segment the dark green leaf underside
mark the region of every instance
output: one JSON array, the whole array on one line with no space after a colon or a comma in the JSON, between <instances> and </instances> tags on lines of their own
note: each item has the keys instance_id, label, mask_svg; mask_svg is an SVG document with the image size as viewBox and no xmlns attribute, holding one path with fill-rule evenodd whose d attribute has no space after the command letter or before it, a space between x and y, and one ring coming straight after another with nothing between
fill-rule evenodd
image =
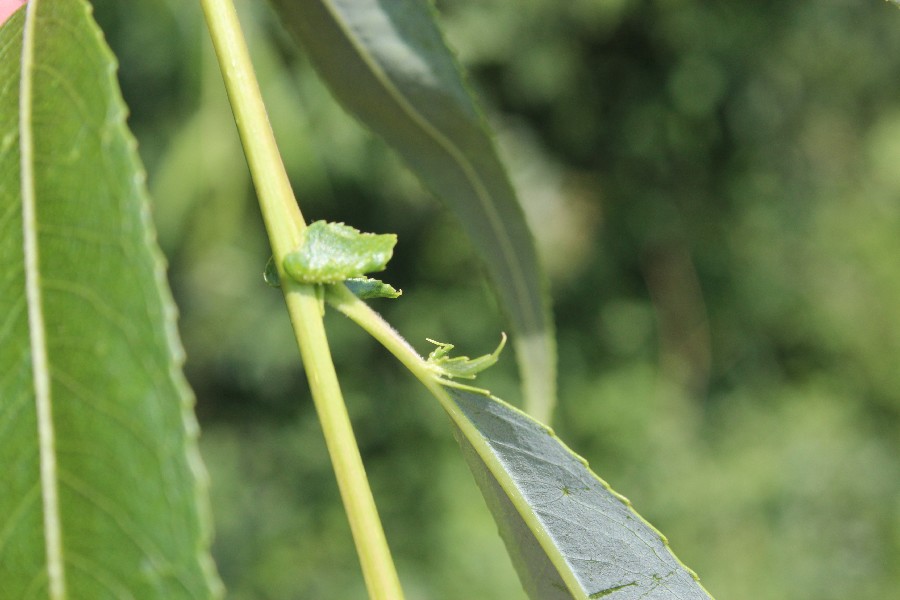
<instances>
[{"instance_id":1,"label":"dark green leaf underside","mask_svg":"<svg viewBox=\"0 0 900 600\"><path fill-rule=\"evenodd\" d=\"M614 492L588 468L587 463L562 444L549 429L494 397L448 388L456 437L494 516L527 593L535 600L576 599L608 597L624 600L708 600L709 596L693 574L672 554L664 538L635 512L626 500Z\"/></svg>"}]
</instances>

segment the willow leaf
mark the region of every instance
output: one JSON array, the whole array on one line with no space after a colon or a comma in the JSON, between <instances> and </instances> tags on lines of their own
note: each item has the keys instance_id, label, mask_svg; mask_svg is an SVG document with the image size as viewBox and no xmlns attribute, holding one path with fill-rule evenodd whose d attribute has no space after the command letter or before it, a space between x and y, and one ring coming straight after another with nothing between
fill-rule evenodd
<instances>
[{"instance_id":1,"label":"willow leaf","mask_svg":"<svg viewBox=\"0 0 900 600\"><path fill-rule=\"evenodd\" d=\"M635 512L630 504L590 470L585 460L571 452L548 428L496 398L464 390L446 389L437 393L454 426L456 438L495 519L526 592L534 600L613 598L620 600L706 600L710 598L693 573L680 562L669 549L666 539Z\"/></svg>"},{"instance_id":2,"label":"willow leaf","mask_svg":"<svg viewBox=\"0 0 900 600\"><path fill-rule=\"evenodd\" d=\"M438 377L428 363L374 311L343 288L332 286L327 293L327 302L357 323L395 355L435 396L449 416L461 448L491 510L526 592L535 600L581 600L610 596L620 600L710 600L695 575L672 554L664 537L636 513L628 501L616 493L589 469L587 462L564 445L549 428L483 390L460 387Z\"/></svg>"},{"instance_id":3,"label":"willow leaf","mask_svg":"<svg viewBox=\"0 0 900 600\"><path fill-rule=\"evenodd\" d=\"M523 213L484 121L463 81L462 74L435 23L431 2L416 0L273 0L286 26L305 47L317 69L342 104L396 149L420 179L454 211L483 259L509 319L529 412L547 420L555 399L555 351L549 305L534 244Z\"/></svg>"},{"instance_id":4,"label":"willow leaf","mask_svg":"<svg viewBox=\"0 0 900 600\"><path fill-rule=\"evenodd\" d=\"M208 554L209 532L205 500L205 478L196 447L197 426L192 411L192 398L180 371L182 352L174 328L174 308L165 282L163 261L154 241L141 168L132 138L125 125L126 110L115 80L115 61L91 16L89 4L81 0L31 0L25 12L20 11L0 29L0 378L0 585L3 598L130 598L153 599L206 598L218 596L220 587Z\"/></svg>"}]
</instances>

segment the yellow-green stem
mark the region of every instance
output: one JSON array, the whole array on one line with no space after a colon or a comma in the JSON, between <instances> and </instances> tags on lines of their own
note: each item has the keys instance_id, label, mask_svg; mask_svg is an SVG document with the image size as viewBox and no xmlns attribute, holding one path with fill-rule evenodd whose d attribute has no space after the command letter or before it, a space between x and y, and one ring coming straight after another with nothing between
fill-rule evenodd
<instances>
[{"instance_id":1,"label":"yellow-green stem","mask_svg":"<svg viewBox=\"0 0 900 600\"><path fill-rule=\"evenodd\" d=\"M445 393L441 384L426 364L426 360L419 355L412 346L377 313L364 302L358 298L343 285L334 285L327 288L326 299L331 306L355 322L378 341L390 352L422 383L434 394L440 397Z\"/></svg>"},{"instance_id":2,"label":"yellow-green stem","mask_svg":"<svg viewBox=\"0 0 900 600\"><path fill-rule=\"evenodd\" d=\"M271 128L232 0L200 0L203 8L258 196L265 224L281 279L287 306L320 421L356 546L370 598L381 600L401 600L403 595L364 469L334 369L317 298L313 286L295 283L283 272L282 259L299 244L305 224L293 194Z\"/></svg>"}]
</instances>

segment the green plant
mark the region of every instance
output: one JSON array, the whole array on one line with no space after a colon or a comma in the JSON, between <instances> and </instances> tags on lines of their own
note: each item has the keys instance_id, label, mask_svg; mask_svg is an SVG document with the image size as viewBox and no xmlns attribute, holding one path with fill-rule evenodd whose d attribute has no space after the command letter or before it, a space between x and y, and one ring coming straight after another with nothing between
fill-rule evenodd
<instances>
[{"instance_id":1,"label":"green plant","mask_svg":"<svg viewBox=\"0 0 900 600\"><path fill-rule=\"evenodd\" d=\"M174 331L174 317L148 215L141 171L113 75L114 61L83 0L33 0L0 30L0 227L4 261L0 361L0 463L11 465L9 483L0 496L0 579L11 597L207 597L222 594L209 556L204 477L195 448L196 429L189 395L180 373L181 352ZM448 357L454 346L441 342L426 360L351 290L365 287L365 295L395 296L366 274L386 268L395 241L394 236L361 234L348 225L304 222L281 162L234 9L229 1L201 0L259 199L274 258L267 279L282 288L371 598L403 597L342 397L322 321L323 301L350 318L393 353L440 403L498 525L527 593L534 598L597 598L601 597L706 598L695 576L669 552L666 541L542 424L479 388L462 383L495 362L503 346L480 358ZM548 308L536 256L525 221L485 125L435 24L430 6L419 2L278 2L284 24L298 36L339 100L396 148L425 183L446 200L481 251L508 314L528 410L549 420L555 397L553 348Z\"/></svg>"}]
</instances>

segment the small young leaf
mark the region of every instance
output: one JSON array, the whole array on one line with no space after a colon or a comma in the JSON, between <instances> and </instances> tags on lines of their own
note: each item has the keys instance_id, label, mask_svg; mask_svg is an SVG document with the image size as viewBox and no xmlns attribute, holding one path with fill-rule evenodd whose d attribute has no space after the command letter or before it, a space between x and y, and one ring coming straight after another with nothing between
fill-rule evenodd
<instances>
[{"instance_id":1,"label":"small young leaf","mask_svg":"<svg viewBox=\"0 0 900 600\"><path fill-rule=\"evenodd\" d=\"M392 256L393 248L396 243L396 235L363 233L352 227L341 223L331 223L317 220L306 228L304 237L299 247L284 258L284 269L293 278L302 283L313 284L317 283L326 284L336 283L371 272L383 270Z\"/></svg>"},{"instance_id":2,"label":"small young leaf","mask_svg":"<svg viewBox=\"0 0 900 600\"><path fill-rule=\"evenodd\" d=\"M494 352L474 359L463 356L449 358L449 352L455 347L451 344L444 343L429 339L427 340L438 347L430 353L427 359L427 364L432 371L442 379L462 378L469 379L474 379L477 374L495 364L506 343L507 338L504 332L500 343Z\"/></svg>"},{"instance_id":3,"label":"small young leaf","mask_svg":"<svg viewBox=\"0 0 900 600\"><path fill-rule=\"evenodd\" d=\"M397 298L402 294L402 290L398 290L390 285L379 280L366 277L359 277L357 278L350 278L343 282L355 296L361 299L384 298Z\"/></svg>"},{"instance_id":4,"label":"small young leaf","mask_svg":"<svg viewBox=\"0 0 900 600\"><path fill-rule=\"evenodd\" d=\"M402 290L397 290L392 286L377 279L367 278L369 277L352 277L343 282L354 295L361 299L384 298L397 298L402 295ZM274 288L281 288L280 278L275 263L274 257L270 257L266 264L263 274L263 278L266 284Z\"/></svg>"}]
</instances>

